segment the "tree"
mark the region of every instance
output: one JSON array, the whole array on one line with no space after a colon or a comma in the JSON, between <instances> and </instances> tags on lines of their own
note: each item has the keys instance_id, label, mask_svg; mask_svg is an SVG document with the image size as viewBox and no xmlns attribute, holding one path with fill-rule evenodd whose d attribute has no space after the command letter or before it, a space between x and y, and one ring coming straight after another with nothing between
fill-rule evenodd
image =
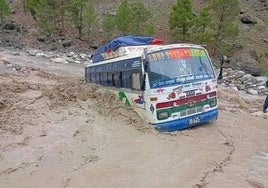
<instances>
[{"instance_id":1,"label":"tree","mask_svg":"<svg viewBox=\"0 0 268 188\"><path fill-rule=\"evenodd\" d=\"M240 32L236 23L236 19L239 14L239 5L237 0L211 0L210 3L210 8L213 12L213 17L215 22L215 26L214 31L215 29L214 42L214 46L215 46L213 55L214 54L217 47L220 48L220 46L222 46L223 41L227 42L229 41L233 41L238 34Z\"/></svg>"},{"instance_id":2,"label":"tree","mask_svg":"<svg viewBox=\"0 0 268 188\"><path fill-rule=\"evenodd\" d=\"M79 39L82 39L82 30L86 28L88 32L90 30L94 20L96 19L96 14L94 8L92 4L86 0L73 0L69 6L70 18L75 27L78 31L79 35Z\"/></svg>"},{"instance_id":3,"label":"tree","mask_svg":"<svg viewBox=\"0 0 268 188\"><path fill-rule=\"evenodd\" d=\"M50 35L51 34L57 30L62 34L64 33L64 27L66 16L66 11L67 7L70 2L70 0L26 0L25 4L24 5L26 10L30 11L31 14L33 18L37 23L37 24L43 33Z\"/></svg>"},{"instance_id":4,"label":"tree","mask_svg":"<svg viewBox=\"0 0 268 188\"><path fill-rule=\"evenodd\" d=\"M83 13L85 5L85 0L75 0L69 5L70 19L74 25L76 29L77 29L79 34L79 38L81 39L83 26Z\"/></svg>"},{"instance_id":5,"label":"tree","mask_svg":"<svg viewBox=\"0 0 268 188\"><path fill-rule=\"evenodd\" d=\"M58 9L59 20L60 26L60 33L63 34L65 33L65 29L66 15L67 10L69 3L70 5L70 0L59 0L58 3L59 4Z\"/></svg>"},{"instance_id":6,"label":"tree","mask_svg":"<svg viewBox=\"0 0 268 188\"><path fill-rule=\"evenodd\" d=\"M91 32L92 28L97 17L97 15L94 8L93 4L91 2L87 2L89 3L86 3L86 5L83 17L84 17L84 28L86 32L88 35L89 36Z\"/></svg>"},{"instance_id":7,"label":"tree","mask_svg":"<svg viewBox=\"0 0 268 188\"><path fill-rule=\"evenodd\" d=\"M194 24L194 18L192 2L191 0L177 0L177 4L172 7L172 10L169 17L169 26L172 33L175 38L180 38L181 36L184 42L187 39L189 39L189 32L191 28Z\"/></svg>"},{"instance_id":8,"label":"tree","mask_svg":"<svg viewBox=\"0 0 268 188\"><path fill-rule=\"evenodd\" d=\"M115 22L119 31L121 31L124 36L129 30L129 23L131 22L131 18L130 9L126 0L123 0L120 5L118 9L117 10L115 18Z\"/></svg>"},{"instance_id":9,"label":"tree","mask_svg":"<svg viewBox=\"0 0 268 188\"><path fill-rule=\"evenodd\" d=\"M104 32L104 36L107 41L112 40L110 39L114 38L113 34L116 28L115 19L113 15L107 14L103 19L102 23L102 27Z\"/></svg>"},{"instance_id":10,"label":"tree","mask_svg":"<svg viewBox=\"0 0 268 188\"><path fill-rule=\"evenodd\" d=\"M150 22L146 25L145 29L145 33L144 34L148 36L150 36L154 34L155 32L155 30L154 25L152 21L148 21Z\"/></svg>"},{"instance_id":11,"label":"tree","mask_svg":"<svg viewBox=\"0 0 268 188\"><path fill-rule=\"evenodd\" d=\"M123 35L127 34L138 35L143 35L152 34L154 31L154 27L152 22L150 19L151 15L152 15L150 10L146 7L144 3L140 1L136 2L133 3L129 5L127 1L128 0L123 0L117 10L115 18L115 22L118 30L122 32Z\"/></svg>"},{"instance_id":12,"label":"tree","mask_svg":"<svg viewBox=\"0 0 268 188\"><path fill-rule=\"evenodd\" d=\"M38 7L40 3L41 0L26 0L24 4L24 8L29 11L31 15L36 22L37 19L37 15L36 15L38 11Z\"/></svg>"},{"instance_id":13,"label":"tree","mask_svg":"<svg viewBox=\"0 0 268 188\"><path fill-rule=\"evenodd\" d=\"M57 1L55 0L38 0L38 3L35 10L36 10L36 16L37 24L43 33L50 35L57 30L57 21L58 17L57 10Z\"/></svg>"},{"instance_id":14,"label":"tree","mask_svg":"<svg viewBox=\"0 0 268 188\"><path fill-rule=\"evenodd\" d=\"M134 35L143 35L145 32L149 23L149 19L151 16L151 11L141 2L136 2L130 5L130 10L131 20L129 23L129 32ZM154 25L150 25L151 28Z\"/></svg>"},{"instance_id":15,"label":"tree","mask_svg":"<svg viewBox=\"0 0 268 188\"><path fill-rule=\"evenodd\" d=\"M4 16L9 14L10 12L10 7L7 1L5 0L0 0L0 11L1 25L3 25L4 21Z\"/></svg>"},{"instance_id":16,"label":"tree","mask_svg":"<svg viewBox=\"0 0 268 188\"><path fill-rule=\"evenodd\" d=\"M206 7L202 9L201 10L198 16L196 17L195 24L193 27L193 40L197 43L201 43L199 44L205 43L207 44L211 42L213 38L214 33L213 30L214 23L213 21L212 14L209 9L210 8Z\"/></svg>"}]
</instances>

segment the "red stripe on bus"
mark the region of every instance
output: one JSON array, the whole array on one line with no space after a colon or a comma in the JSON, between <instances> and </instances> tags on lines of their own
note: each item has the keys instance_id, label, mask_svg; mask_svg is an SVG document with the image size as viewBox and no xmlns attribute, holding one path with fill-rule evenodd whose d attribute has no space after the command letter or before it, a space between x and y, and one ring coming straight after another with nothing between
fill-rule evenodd
<instances>
[{"instance_id":1,"label":"red stripe on bus","mask_svg":"<svg viewBox=\"0 0 268 188\"><path fill-rule=\"evenodd\" d=\"M203 100L207 99L207 97L212 97L216 96L216 91L211 93L195 96L191 97L177 100L167 102L159 103L156 104L156 109L165 108L174 106L174 103L176 103L176 105L180 105L185 104L189 102L191 102Z\"/></svg>"}]
</instances>

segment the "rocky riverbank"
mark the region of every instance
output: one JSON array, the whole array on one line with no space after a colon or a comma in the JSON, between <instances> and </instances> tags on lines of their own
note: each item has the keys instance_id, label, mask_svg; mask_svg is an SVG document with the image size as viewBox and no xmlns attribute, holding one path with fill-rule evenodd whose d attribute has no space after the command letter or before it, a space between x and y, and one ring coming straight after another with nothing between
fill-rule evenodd
<instances>
[{"instance_id":1,"label":"rocky riverbank","mask_svg":"<svg viewBox=\"0 0 268 188\"><path fill-rule=\"evenodd\" d=\"M258 95L262 96L268 94L268 88L265 87L265 83L268 79L268 76L253 76L244 72L245 71L230 69L232 68L223 68L223 76L222 80L219 80L219 84L223 87L227 88L231 88L235 90L240 92L245 93L252 95ZM40 58L44 58L53 63L76 64L80 64L84 66L91 64L91 52L85 53L74 53L76 52L61 53L49 51L45 51L32 49L25 50L29 56ZM9 65L11 69L15 69L16 70L21 69L17 66L13 65ZM11 53L15 56L20 56L19 52L15 51ZM219 71L215 67L217 74Z\"/></svg>"}]
</instances>

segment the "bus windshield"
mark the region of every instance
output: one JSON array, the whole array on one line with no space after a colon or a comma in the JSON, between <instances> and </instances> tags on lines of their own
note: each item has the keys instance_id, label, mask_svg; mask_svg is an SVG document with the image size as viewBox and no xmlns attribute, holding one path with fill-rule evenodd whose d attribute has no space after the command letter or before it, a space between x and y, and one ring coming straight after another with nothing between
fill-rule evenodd
<instances>
[{"instance_id":1,"label":"bus windshield","mask_svg":"<svg viewBox=\"0 0 268 188\"><path fill-rule=\"evenodd\" d=\"M173 49L169 49L151 53L148 54L148 59L147 70L149 79L150 87L152 88L156 88L178 84L182 84L192 82L215 78L214 71L208 56L204 49L194 48L177 48Z\"/></svg>"}]
</instances>

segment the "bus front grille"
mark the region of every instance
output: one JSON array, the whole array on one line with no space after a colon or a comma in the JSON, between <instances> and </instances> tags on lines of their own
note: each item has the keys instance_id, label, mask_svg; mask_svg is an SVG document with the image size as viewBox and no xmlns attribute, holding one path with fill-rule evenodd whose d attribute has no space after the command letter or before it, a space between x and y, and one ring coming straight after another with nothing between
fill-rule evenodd
<instances>
[{"instance_id":1,"label":"bus front grille","mask_svg":"<svg viewBox=\"0 0 268 188\"><path fill-rule=\"evenodd\" d=\"M191 115L202 112L203 111L203 107L198 107L200 108L191 109L184 111L180 112L180 117L183 117L187 115Z\"/></svg>"},{"instance_id":2,"label":"bus front grille","mask_svg":"<svg viewBox=\"0 0 268 188\"><path fill-rule=\"evenodd\" d=\"M191 109L187 110L187 115L191 115L196 113L196 109Z\"/></svg>"}]
</instances>

